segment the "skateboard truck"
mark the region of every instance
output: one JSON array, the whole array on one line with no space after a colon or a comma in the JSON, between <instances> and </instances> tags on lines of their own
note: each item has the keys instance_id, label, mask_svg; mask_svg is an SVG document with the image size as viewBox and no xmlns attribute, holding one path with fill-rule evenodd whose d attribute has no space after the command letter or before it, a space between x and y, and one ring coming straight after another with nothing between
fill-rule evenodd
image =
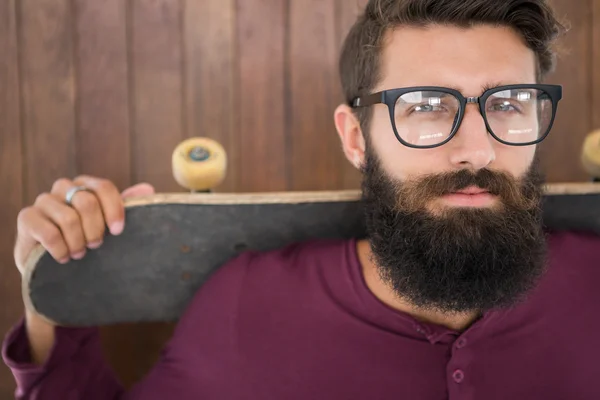
<instances>
[{"instance_id":1,"label":"skateboard truck","mask_svg":"<svg viewBox=\"0 0 600 400\"><path fill-rule=\"evenodd\" d=\"M189 158L194 161L197 162L201 162L206 161L210 156L210 152L205 148L201 147L197 146L199 147L194 147L189 153Z\"/></svg>"}]
</instances>

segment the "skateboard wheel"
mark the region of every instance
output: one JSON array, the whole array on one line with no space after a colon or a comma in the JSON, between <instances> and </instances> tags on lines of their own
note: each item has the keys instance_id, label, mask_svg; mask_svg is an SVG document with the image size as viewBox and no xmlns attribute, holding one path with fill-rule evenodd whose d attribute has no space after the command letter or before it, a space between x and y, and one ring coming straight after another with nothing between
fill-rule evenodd
<instances>
[{"instance_id":1,"label":"skateboard wheel","mask_svg":"<svg viewBox=\"0 0 600 400\"><path fill-rule=\"evenodd\" d=\"M593 132L588 136L584 142L582 153L582 163L586 171L591 174L593 178L600 178L600 130L598 130Z\"/></svg>"},{"instance_id":2,"label":"skateboard wheel","mask_svg":"<svg viewBox=\"0 0 600 400\"><path fill-rule=\"evenodd\" d=\"M177 183L188 190L195 191L207 191L212 189L221 184L226 175L227 161L226 153L223 147L217 141L207 138L198 137L188 139L179 144L175 149L172 156L172 169L173 175Z\"/></svg>"}]
</instances>

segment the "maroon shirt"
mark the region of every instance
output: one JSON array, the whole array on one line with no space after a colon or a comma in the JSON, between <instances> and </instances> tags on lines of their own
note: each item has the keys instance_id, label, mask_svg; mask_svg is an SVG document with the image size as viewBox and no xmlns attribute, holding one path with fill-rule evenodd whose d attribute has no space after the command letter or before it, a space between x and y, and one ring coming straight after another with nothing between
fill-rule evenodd
<instances>
[{"instance_id":1,"label":"maroon shirt","mask_svg":"<svg viewBox=\"0 0 600 400\"><path fill-rule=\"evenodd\" d=\"M561 232L550 237L550 270L528 301L514 309L490 312L461 334L446 328L418 322L410 316L383 305L368 289L363 279L354 241L321 241L299 244L268 253L246 253L219 270L197 294L179 323L159 362L143 381L126 394L102 357L97 329L57 328L57 342L46 365L37 368L29 363L28 345L22 322L13 329L4 342L3 357L18 381L18 399L104 400L115 399L283 400L332 399L505 400L600 399L600 237Z\"/></svg>"}]
</instances>

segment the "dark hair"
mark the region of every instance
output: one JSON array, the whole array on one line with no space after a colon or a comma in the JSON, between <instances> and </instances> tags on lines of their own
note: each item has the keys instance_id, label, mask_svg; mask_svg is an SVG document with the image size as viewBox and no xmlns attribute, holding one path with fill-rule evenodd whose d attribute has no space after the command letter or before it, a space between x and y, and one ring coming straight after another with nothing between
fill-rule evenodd
<instances>
[{"instance_id":1,"label":"dark hair","mask_svg":"<svg viewBox=\"0 0 600 400\"><path fill-rule=\"evenodd\" d=\"M540 82L555 67L555 52L552 47L554 40L567 30L557 19L547 0L369 0L364 12L356 21L346 38L342 49L339 66L342 87L346 101L349 105L354 98L369 94L380 79L380 63L383 41L389 29L402 25L424 27L430 24L439 24L452 25L465 28L483 24L488 24L511 27L521 35L528 47L537 54L537 78ZM367 134L371 107L354 110Z\"/></svg>"}]
</instances>

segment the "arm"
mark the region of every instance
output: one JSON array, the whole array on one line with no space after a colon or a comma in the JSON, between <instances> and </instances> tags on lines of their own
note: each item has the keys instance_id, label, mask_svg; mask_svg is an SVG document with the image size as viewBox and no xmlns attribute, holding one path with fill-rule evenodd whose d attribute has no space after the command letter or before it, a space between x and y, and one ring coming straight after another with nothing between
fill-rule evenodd
<instances>
[{"instance_id":1,"label":"arm","mask_svg":"<svg viewBox=\"0 0 600 400\"><path fill-rule=\"evenodd\" d=\"M168 399L237 398L248 394L236 390L235 362L237 347L236 341L238 329L237 322L239 314L240 296L247 270L254 261L254 254L246 252L219 268L194 296L179 320L173 335L161 352L161 357L144 379L126 392L103 359L100 337L97 328L76 328L54 327L45 322L41 317L33 315L26 316L8 335L2 348L4 360L15 376L18 386L16 400L159 400Z\"/></svg>"},{"instance_id":2,"label":"arm","mask_svg":"<svg viewBox=\"0 0 600 400\"><path fill-rule=\"evenodd\" d=\"M17 386L15 399L22 400L65 399L113 400L121 399L123 395L123 387L105 361L103 357L99 334L97 328L74 328L54 327L31 312L26 312L25 317L10 331L5 340L2 349L3 360L13 373Z\"/></svg>"},{"instance_id":3,"label":"arm","mask_svg":"<svg viewBox=\"0 0 600 400\"><path fill-rule=\"evenodd\" d=\"M236 348L234 336L226 334L232 332L238 312L240 288L252 255L247 253L219 269L202 287L178 322L174 335L162 351L160 359L144 380L126 392L104 359L98 328L70 328L52 325L39 316L29 311L7 336L1 349L4 361L14 374L18 386L16 400L154 400L192 398L237 398L248 394L236 392L235 378L231 378L232 350ZM85 204L86 199L93 200L87 193L77 194L74 210L91 232L80 238L86 229L77 224L69 226L65 222L73 211L61 202L61 184L56 187L60 194L41 197L38 205L20 214L19 235L15 251L16 265L23 271L25 260L35 243L41 243L55 259L60 260L70 255L78 255L82 245L68 245L69 242L78 243L103 232L102 215L118 215L104 219L107 226L114 226L115 219L123 221L123 210L118 197L110 186L104 189L96 187L95 193L104 205ZM93 186L94 182L84 181L85 186Z\"/></svg>"},{"instance_id":4,"label":"arm","mask_svg":"<svg viewBox=\"0 0 600 400\"><path fill-rule=\"evenodd\" d=\"M28 309L24 317L7 336L2 348L3 361L12 371L17 384L15 398L20 399L111 400L123 398L123 389L104 359L98 330L94 328L73 328L55 327ZM14 252L16 264L20 272L24 272L27 257L39 242L50 255L61 263L84 257L87 249L94 249L101 246L107 225L114 236L120 234L124 227L124 197L153 193L153 187L146 185L133 186L121 194L110 181L87 176L82 176L72 181L63 178L55 182L50 192L39 195L32 206L25 208L19 213L17 239ZM66 194L71 188L82 185L90 190L75 194L71 203L67 204Z\"/></svg>"},{"instance_id":5,"label":"arm","mask_svg":"<svg viewBox=\"0 0 600 400\"><path fill-rule=\"evenodd\" d=\"M31 363L38 366L45 364L55 343L55 327L48 323L33 312L26 310L25 313L25 326L26 334L30 348L30 353Z\"/></svg>"}]
</instances>

